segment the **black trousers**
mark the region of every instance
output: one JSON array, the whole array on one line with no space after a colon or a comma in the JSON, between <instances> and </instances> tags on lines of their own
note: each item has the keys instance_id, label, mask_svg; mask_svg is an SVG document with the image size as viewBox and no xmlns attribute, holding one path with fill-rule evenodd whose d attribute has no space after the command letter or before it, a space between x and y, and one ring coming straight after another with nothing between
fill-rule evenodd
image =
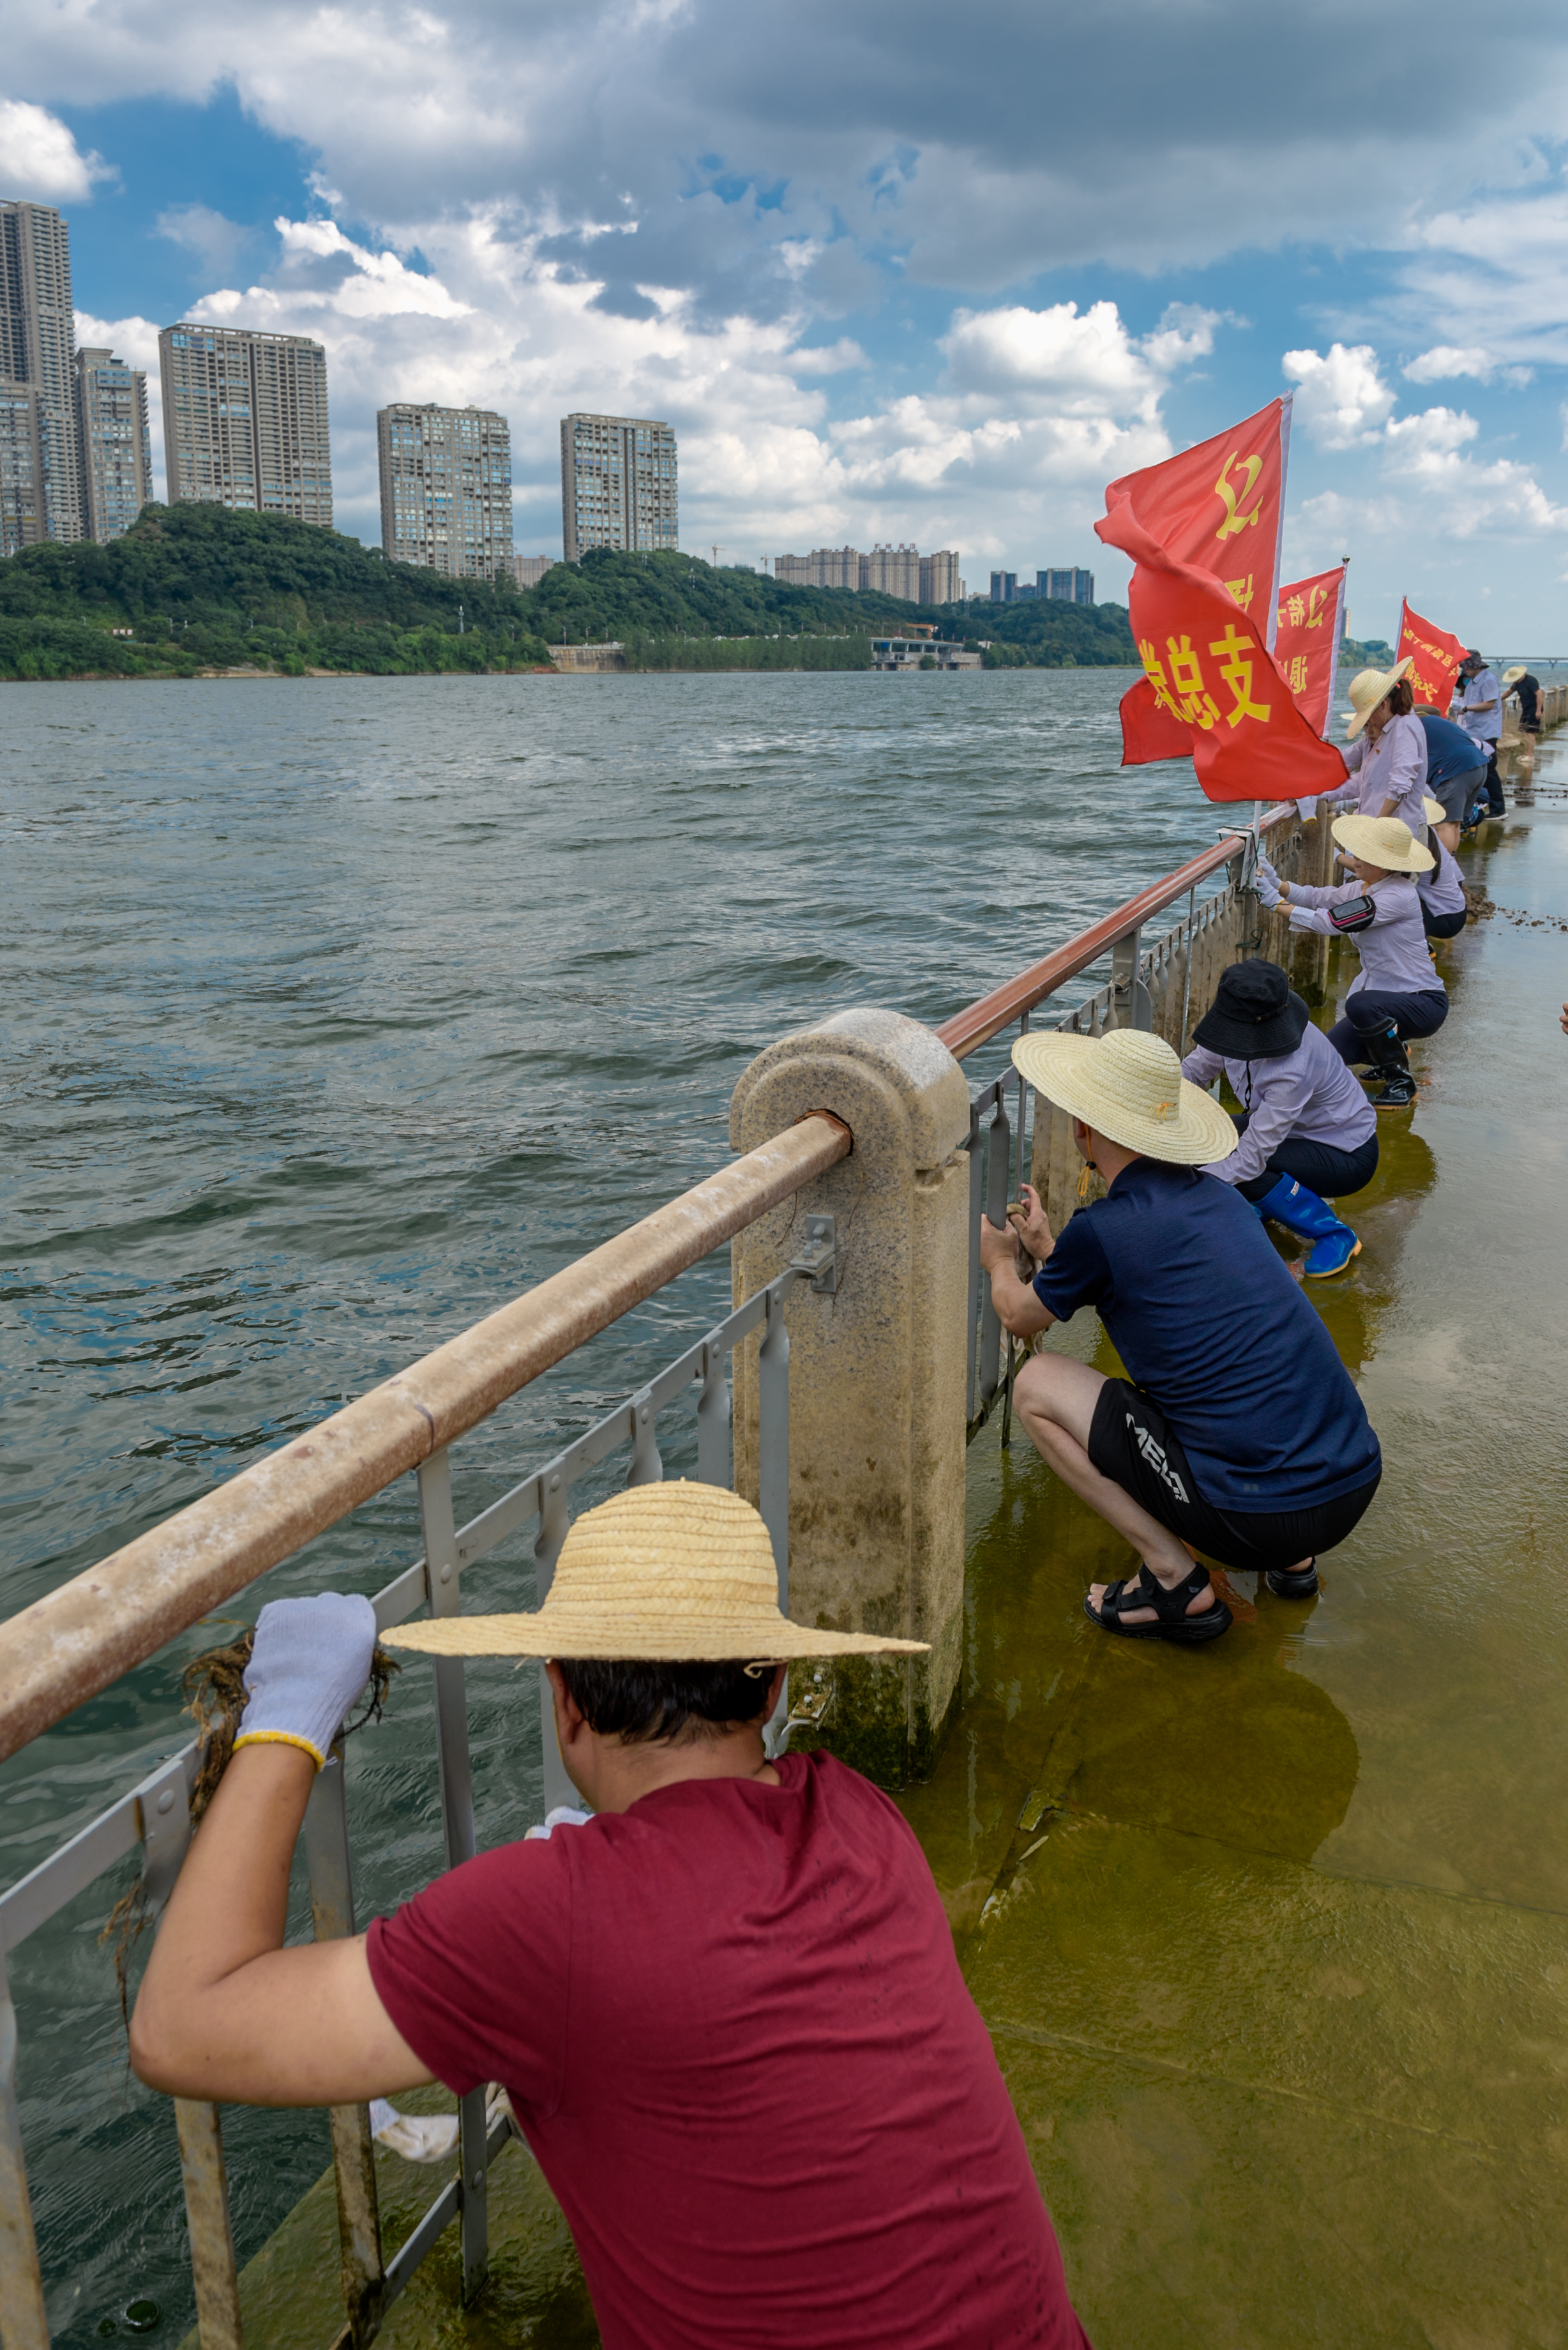
<instances>
[{"instance_id":1,"label":"black trousers","mask_svg":"<svg viewBox=\"0 0 1568 2350\"><path fill-rule=\"evenodd\" d=\"M1349 1066L1369 1058L1364 1038L1393 1023L1401 1041L1425 1037L1436 1032L1444 1023L1449 1009L1446 991L1429 990L1406 994L1360 989L1347 997L1345 1015L1328 1032L1328 1040Z\"/></svg>"},{"instance_id":2,"label":"black trousers","mask_svg":"<svg viewBox=\"0 0 1568 2350\"><path fill-rule=\"evenodd\" d=\"M1497 816L1505 813L1505 804L1498 768L1496 745L1491 745L1486 771L1485 785L1489 814Z\"/></svg>"},{"instance_id":3,"label":"black trousers","mask_svg":"<svg viewBox=\"0 0 1568 2350\"><path fill-rule=\"evenodd\" d=\"M1456 936L1465 928L1469 919L1468 908L1435 915L1427 908L1423 899L1423 920L1426 936L1444 940Z\"/></svg>"},{"instance_id":4,"label":"black trousers","mask_svg":"<svg viewBox=\"0 0 1568 2350\"><path fill-rule=\"evenodd\" d=\"M1289 1177L1324 1199L1345 1197L1364 1188L1374 1177L1378 1164L1378 1137L1376 1132L1354 1151L1294 1135L1290 1137L1271 1154L1263 1174L1233 1186L1241 1197L1254 1202L1262 1200L1282 1176ZM1234 1116L1239 1134L1246 1131L1251 1113Z\"/></svg>"}]
</instances>

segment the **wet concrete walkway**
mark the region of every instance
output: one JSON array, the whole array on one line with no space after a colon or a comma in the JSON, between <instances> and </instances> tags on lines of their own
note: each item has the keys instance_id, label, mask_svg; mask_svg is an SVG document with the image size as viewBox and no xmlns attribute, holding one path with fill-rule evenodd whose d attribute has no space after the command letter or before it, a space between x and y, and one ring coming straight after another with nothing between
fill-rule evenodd
<instances>
[{"instance_id":1,"label":"wet concrete walkway","mask_svg":"<svg viewBox=\"0 0 1568 2350\"><path fill-rule=\"evenodd\" d=\"M1320 1600L1293 1607L1236 1576L1238 1625L1212 1649L1190 1652L1107 1640L1080 1613L1088 1581L1126 1571L1126 1554L1019 1442L1003 1454L994 1424L971 1451L970 1617L965 1704L933 1781L906 1799L949 1904L968 1975L997 2043L1096 2350L1552 2350L1568 2342L1563 2094L1568 2064L1568 1834L1563 1808L1567 1652L1561 1461L1568 1419L1561 1211L1568 1163L1568 810L1548 800L1563 752L1540 754L1541 800L1486 831L1463 861L1501 909L1442 951L1453 1014L1418 1059L1417 1109L1382 1121L1383 1166L1351 1213L1365 1249L1346 1281L1311 1293L1359 1382L1383 1443L1386 1473L1374 1511L1325 1567ZM454 2230L389 2322L387 2344L591 2345L597 2340L565 2230L527 2158L511 2148L492 2181L493 2284L466 2319L457 2313ZM331 2341L339 2315L331 2186L326 2181L245 2273L247 2350ZM435 2175L381 2157L389 2244L428 2199ZM1081 1321L1052 1340L1113 1367L1103 1336Z\"/></svg>"}]
</instances>

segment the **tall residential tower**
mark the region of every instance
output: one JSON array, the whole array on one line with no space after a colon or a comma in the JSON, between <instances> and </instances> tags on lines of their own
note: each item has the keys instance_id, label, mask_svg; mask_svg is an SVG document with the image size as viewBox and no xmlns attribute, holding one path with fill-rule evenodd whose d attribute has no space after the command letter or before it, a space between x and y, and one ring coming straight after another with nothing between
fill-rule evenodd
<instances>
[{"instance_id":1,"label":"tall residential tower","mask_svg":"<svg viewBox=\"0 0 1568 2350\"><path fill-rule=\"evenodd\" d=\"M500 414L483 411L397 402L377 413L382 547L389 557L458 576L513 581L513 520L509 427Z\"/></svg>"},{"instance_id":2,"label":"tall residential tower","mask_svg":"<svg viewBox=\"0 0 1568 2350\"><path fill-rule=\"evenodd\" d=\"M333 521L326 362L323 346L305 338L187 322L166 328L159 335L168 501L220 504L232 509L281 514L328 528Z\"/></svg>"},{"instance_id":3,"label":"tall residential tower","mask_svg":"<svg viewBox=\"0 0 1568 2350\"><path fill-rule=\"evenodd\" d=\"M0 389L6 400L3 463L9 485L0 494L7 516L2 527L6 552L16 532L18 545L46 538L68 544L85 535L74 392L74 322L67 224L56 209L25 201L0 201ZM35 478L25 493L13 485L20 472L32 467Z\"/></svg>"},{"instance_id":4,"label":"tall residential tower","mask_svg":"<svg viewBox=\"0 0 1568 2350\"><path fill-rule=\"evenodd\" d=\"M118 537L133 523L151 495L151 460L146 376L101 348L78 348L75 361L84 536L104 545Z\"/></svg>"},{"instance_id":5,"label":"tall residential tower","mask_svg":"<svg viewBox=\"0 0 1568 2350\"><path fill-rule=\"evenodd\" d=\"M564 556L574 563L587 548L604 546L627 550L676 550L678 544L678 492L676 436L668 422L578 412L561 422Z\"/></svg>"}]
</instances>

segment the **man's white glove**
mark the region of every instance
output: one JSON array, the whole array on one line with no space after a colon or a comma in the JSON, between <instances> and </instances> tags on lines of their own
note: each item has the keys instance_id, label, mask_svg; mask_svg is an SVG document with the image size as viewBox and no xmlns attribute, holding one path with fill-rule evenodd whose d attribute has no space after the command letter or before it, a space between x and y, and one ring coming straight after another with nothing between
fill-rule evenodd
<instances>
[{"instance_id":1,"label":"man's white glove","mask_svg":"<svg viewBox=\"0 0 1568 2350\"><path fill-rule=\"evenodd\" d=\"M279 1742L296 1745L309 1752L320 1770L343 1720L369 1677L376 1638L375 1614L369 1599L360 1596L325 1594L313 1598L292 1598L265 1604L257 1620L251 1659L244 1677L248 1700L234 1743Z\"/></svg>"}]
</instances>

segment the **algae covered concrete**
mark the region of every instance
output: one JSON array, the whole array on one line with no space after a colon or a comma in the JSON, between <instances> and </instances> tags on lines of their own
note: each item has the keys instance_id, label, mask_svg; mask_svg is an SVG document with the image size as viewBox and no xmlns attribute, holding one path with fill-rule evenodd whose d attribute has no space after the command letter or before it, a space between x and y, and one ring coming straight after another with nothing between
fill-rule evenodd
<instances>
[{"instance_id":1,"label":"algae covered concrete","mask_svg":"<svg viewBox=\"0 0 1568 2350\"><path fill-rule=\"evenodd\" d=\"M1235 1575L1236 1627L1211 1649L1185 1652L1108 1639L1081 1615L1088 1581L1127 1569L1126 1552L994 1419L970 1452L961 1707L930 1779L900 1798L929 1856L1059 2231L1076 2302L1096 2350L1556 2350L1568 2343L1568 1824L1563 1448L1568 1419L1561 1206L1568 1191L1568 1042L1556 1024L1568 985L1568 810L1548 797L1556 752L1542 746L1535 795L1464 859L1501 910L1441 951L1454 1012L1417 1060L1416 1110L1382 1122L1383 1166L1348 1209L1365 1249L1345 1282L1309 1293L1359 1382L1385 1447L1386 1480L1373 1512L1324 1567L1321 1599L1293 1607ZM528 2157L510 2148L495 2174L493 2281L470 2314L458 2311L454 2230L388 2324L389 2344L590 2345L597 2338L562 2221ZM327 2184L246 2272L247 2350L297 2350L333 2340L337 2242ZM441 2178L379 2158L395 2242ZM1100 1330L1083 1317L1049 1341L1112 1367Z\"/></svg>"}]
</instances>

